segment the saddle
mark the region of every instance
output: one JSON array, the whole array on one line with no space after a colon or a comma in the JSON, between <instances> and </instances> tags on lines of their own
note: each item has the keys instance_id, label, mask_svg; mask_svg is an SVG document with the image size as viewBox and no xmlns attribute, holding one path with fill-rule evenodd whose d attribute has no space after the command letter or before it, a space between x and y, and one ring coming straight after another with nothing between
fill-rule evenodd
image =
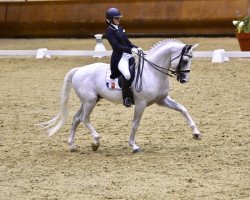
<instances>
[{"instance_id":1,"label":"saddle","mask_svg":"<svg viewBox=\"0 0 250 200\"><path fill-rule=\"evenodd\" d=\"M124 106L127 107L132 107L130 106L134 105L134 96L131 87L131 83L132 85L135 75L135 60L133 57L129 59L129 68L131 76L132 77L128 80L127 81L123 75L122 75L116 79L110 79L110 73L111 75L110 69L107 70L106 75L106 85L109 89L114 90L112 89L122 90L123 102Z\"/></svg>"}]
</instances>

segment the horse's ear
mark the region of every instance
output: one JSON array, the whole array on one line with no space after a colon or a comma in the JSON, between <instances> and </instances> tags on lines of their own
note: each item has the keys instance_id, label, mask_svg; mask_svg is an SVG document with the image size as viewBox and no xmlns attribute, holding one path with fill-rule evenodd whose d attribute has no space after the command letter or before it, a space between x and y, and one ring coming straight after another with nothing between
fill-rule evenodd
<instances>
[{"instance_id":1,"label":"horse's ear","mask_svg":"<svg viewBox=\"0 0 250 200\"><path fill-rule=\"evenodd\" d=\"M198 47L198 43L194 45L193 45L191 49L192 51Z\"/></svg>"}]
</instances>

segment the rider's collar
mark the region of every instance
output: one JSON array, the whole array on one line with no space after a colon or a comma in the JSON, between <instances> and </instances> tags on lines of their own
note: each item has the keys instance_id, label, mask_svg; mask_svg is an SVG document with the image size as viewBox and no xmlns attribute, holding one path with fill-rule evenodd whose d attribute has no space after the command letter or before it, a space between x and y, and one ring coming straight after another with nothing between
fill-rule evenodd
<instances>
[{"instance_id":1,"label":"rider's collar","mask_svg":"<svg viewBox=\"0 0 250 200\"><path fill-rule=\"evenodd\" d=\"M108 24L110 25L110 27L116 30L120 29L119 28L119 26L112 23Z\"/></svg>"}]
</instances>

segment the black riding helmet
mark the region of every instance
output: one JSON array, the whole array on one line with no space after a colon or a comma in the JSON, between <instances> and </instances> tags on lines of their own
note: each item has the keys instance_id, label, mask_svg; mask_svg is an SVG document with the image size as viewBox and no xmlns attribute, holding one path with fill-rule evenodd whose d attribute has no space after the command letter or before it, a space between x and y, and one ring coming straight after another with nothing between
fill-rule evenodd
<instances>
[{"instance_id":1,"label":"black riding helmet","mask_svg":"<svg viewBox=\"0 0 250 200\"><path fill-rule=\"evenodd\" d=\"M113 18L119 17L123 17L122 16L120 12L117 8L109 8L106 12L106 18L109 23L112 23L113 22Z\"/></svg>"}]
</instances>

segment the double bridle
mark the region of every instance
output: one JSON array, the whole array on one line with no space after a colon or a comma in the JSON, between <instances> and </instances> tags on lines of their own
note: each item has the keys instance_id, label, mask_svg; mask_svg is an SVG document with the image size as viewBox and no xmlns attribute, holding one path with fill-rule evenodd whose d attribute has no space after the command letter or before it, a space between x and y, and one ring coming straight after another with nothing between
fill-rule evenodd
<instances>
[{"instance_id":1,"label":"double bridle","mask_svg":"<svg viewBox=\"0 0 250 200\"><path fill-rule=\"evenodd\" d=\"M141 79L143 71L144 65L144 61L145 61L152 67L156 70L171 77L173 77L173 75L177 76L181 74L182 73L188 73L191 71L189 70L181 70L181 68L183 65L183 56L186 56L190 58L194 57L192 55L188 55L187 52L191 49L192 45L185 45L182 50L180 54L172 59L171 59L170 63L176 59L180 57L179 63L178 64L176 68L176 70L168 69L167 69L156 64L152 62L145 58L145 54L146 55L143 51L139 51L139 53L137 54L139 57L139 63L136 77L135 86L136 91L139 92L142 90L142 79ZM173 74L169 74L168 72L169 71ZM144 60L143 61L143 62L140 61Z\"/></svg>"},{"instance_id":2,"label":"double bridle","mask_svg":"<svg viewBox=\"0 0 250 200\"><path fill-rule=\"evenodd\" d=\"M194 57L192 55L188 55L187 52L191 49L192 45L185 45L182 50L181 53L170 61L171 62L176 59L180 57L180 59L176 69L176 71L174 71L170 69L171 73L177 76L178 75L181 73L188 73L191 71L189 70L181 70L181 68L183 65L183 56L186 56L190 58Z\"/></svg>"}]
</instances>

